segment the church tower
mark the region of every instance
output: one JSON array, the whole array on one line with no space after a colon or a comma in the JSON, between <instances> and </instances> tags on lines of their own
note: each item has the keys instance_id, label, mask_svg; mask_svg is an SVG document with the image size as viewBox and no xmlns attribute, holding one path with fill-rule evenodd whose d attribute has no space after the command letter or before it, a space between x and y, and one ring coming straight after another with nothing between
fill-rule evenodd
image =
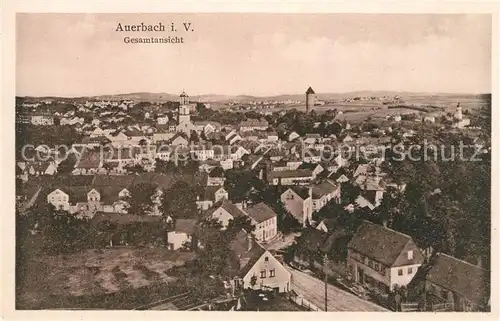
<instances>
[{"instance_id":1,"label":"church tower","mask_svg":"<svg viewBox=\"0 0 500 321\"><path fill-rule=\"evenodd\" d=\"M460 120L462 120L463 119L462 108L461 109L460 103L458 103L456 108L455 119Z\"/></svg>"},{"instance_id":2,"label":"church tower","mask_svg":"<svg viewBox=\"0 0 500 321\"><path fill-rule=\"evenodd\" d=\"M314 97L315 93L312 87L309 87L306 92L306 113L309 113L311 109L311 106L315 105L314 104Z\"/></svg>"},{"instance_id":3,"label":"church tower","mask_svg":"<svg viewBox=\"0 0 500 321\"><path fill-rule=\"evenodd\" d=\"M179 100L180 104L178 110L178 116L177 131L185 134L189 138L194 127L190 119L190 115L189 96L183 91L180 96Z\"/></svg>"},{"instance_id":4,"label":"church tower","mask_svg":"<svg viewBox=\"0 0 500 321\"><path fill-rule=\"evenodd\" d=\"M178 124L180 124L184 122L190 122L190 113L189 100L189 96L183 91L180 96L180 100L179 101L180 103L178 111Z\"/></svg>"}]
</instances>

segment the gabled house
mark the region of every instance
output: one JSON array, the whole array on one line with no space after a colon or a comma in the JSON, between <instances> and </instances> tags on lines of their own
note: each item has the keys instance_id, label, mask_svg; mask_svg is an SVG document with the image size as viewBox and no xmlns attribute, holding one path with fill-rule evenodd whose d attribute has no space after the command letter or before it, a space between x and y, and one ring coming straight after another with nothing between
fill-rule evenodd
<instances>
[{"instance_id":1,"label":"gabled house","mask_svg":"<svg viewBox=\"0 0 500 321\"><path fill-rule=\"evenodd\" d=\"M290 213L295 218L305 227L307 221L311 222L312 218L313 207L312 200L312 190L309 188L297 187L291 187L289 188L281 194L280 198L285 207Z\"/></svg>"},{"instance_id":2,"label":"gabled house","mask_svg":"<svg viewBox=\"0 0 500 321\"><path fill-rule=\"evenodd\" d=\"M70 207L69 200L69 195L60 189L55 189L55 190L48 194L47 197L47 202L51 204L58 210L64 210L68 211Z\"/></svg>"},{"instance_id":3,"label":"gabled house","mask_svg":"<svg viewBox=\"0 0 500 321\"><path fill-rule=\"evenodd\" d=\"M294 131L291 132L287 134L287 139L289 142L293 141L298 138L300 137L300 135Z\"/></svg>"},{"instance_id":4,"label":"gabled house","mask_svg":"<svg viewBox=\"0 0 500 321\"><path fill-rule=\"evenodd\" d=\"M57 165L54 160L50 159L52 160L43 161L39 161L27 162L25 166L24 171L30 176L51 175L55 175L57 172Z\"/></svg>"},{"instance_id":5,"label":"gabled house","mask_svg":"<svg viewBox=\"0 0 500 321\"><path fill-rule=\"evenodd\" d=\"M330 233L334 231L336 226L337 226L337 219L329 218L327 219L323 219L316 227L316 229L325 233Z\"/></svg>"},{"instance_id":6,"label":"gabled house","mask_svg":"<svg viewBox=\"0 0 500 321\"><path fill-rule=\"evenodd\" d=\"M268 290L274 290L281 293L291 291L291 274L276 257L252 239L252 235L242 230L235 236L230 245L232 261L230 265L233 269L233 281L236 288L248 289L248 288Z\"/></svg>"},{"instance_id":7,"label":"gabled house","mask_svg":"<svg viewBox=\"0 0 500 321\"><path fill-rule=\"evenodd\" d=\"M335 181L336 182L340 184L345 183L350 181L346 174L342 173L343 174L331 172L328 176L330 179L334 179Z\"/></svg>"},{"instance_id":8,"label":"gabled house","mask_svg":"<svg viewBox=\"0 0 500 321\"><path fill-rule=\"evenodd\" d=\"M252 219L252 223L255 227L254 234L256 238L259 242L265 242L270 240L277 235L277 214L266 204L262 202L254 205L250 206L242 210Z\"/></svg>"},{"instance_id":9,"label":"gabled house","mask_svg":"<svg viewBox=\"0 0 500 321\"><path fill-rule=\"evenodd\" d=\"M312 202L314 211L318 211L328 204L331 200L335 200L338 203L340 203L341 193L340 185L336 184L329 180L327 180L319 184L314 184L312 187Z\"/></svg>"},{"instance_id":10,"label":"gabled house","mask_svg":"<svg viewBox=\"0 0 500 321\"><path fill-rule=\"evenodd\" d=\"M303 139L303 143L308 146L310 146L320 142L321 140L321 136L318 134L305 134Z\"/></svg>"},{"instance_id":11,"label":"gabled house","mask_svg":"<svg viewBox=\"0 0 500 321\"><path fill-rule=\"evenodd\" d=\"M175 130L176 126L176 122L174 121L170 121L172 122L167 122L166 124L156 125L156 130L153 134L152 138L155 143L162 141L168 141L174 137L176 133Z\"/></svg>"},{"instance_id":12,"label":"gabled house","mask_svg":"<svg viewBox=\"0 0 500 321\"><path fill-rule=\"evenodd\" d=\"M442 303L446 303L452 306L454 311L488 311L490 298L490 272L475 265L448 255L443 253L438 253L430 265L432 265L425 278L425 288L431 302Z\"/></svg>"},{"instance_id":13,"label":"gabled house","mask_svg":"<svg viewBox=\"0 0 500 321\"><path fill-rule=\"evenodd\" d=\"M170 144L175 147L178 146L188 146L189 143L187 139L180 134L178 133L179 134L175 134L169 141Z\"/></svg>"},{"instance_id":14,"label":"gabled house","mask_svg":"<svg viewBox=\"0 0 500 321\"><path fill-rule=\"evenodd\" d=\"M235 205L227 199L223 197L223 199L214 204L214 206L207 211L203 216L207 219L215 219L221 224L223 229L225 229L229 223L230 220L234 220L235 218L240 217L246 216L246 213L241 210Z\"/></svg>"},{"instance_id":15,"label":"gabled house","mask_svg":"<svg viewBox=\"0 0 500 321\"><path fill-rule=\"evenodd\" d=\"M411 237L383 226L366 221L364 221L352 238L348 245L347 266L348 273L355 282L363 284L381 292L386 293L393 290L395 286L406 286L413 278L424 261L424 257Z\"/></svg>"},{"instance_id":16,"label":"gabled house","mask_svg":"<svg viewBox=\"0 0 500 321\"><path fill-rule=\"evenodd\" d=\"M198 209L202 210L206 210L216 203L224 199L228 199L228 192L221 186L207 186L199 189L196 202Z\"/></svg>"},{"instance_id":17,"label":"gabled house","mask_svg":"<svg viewBox=\"0 0 500 321\"><path fill-rule=\"evenodd\" d=\"M209 172L208 175L205 175L203 180L205 186L223 186L225 181L224 173L221 167L216 167Z\"/></svg>"}]
</instances>

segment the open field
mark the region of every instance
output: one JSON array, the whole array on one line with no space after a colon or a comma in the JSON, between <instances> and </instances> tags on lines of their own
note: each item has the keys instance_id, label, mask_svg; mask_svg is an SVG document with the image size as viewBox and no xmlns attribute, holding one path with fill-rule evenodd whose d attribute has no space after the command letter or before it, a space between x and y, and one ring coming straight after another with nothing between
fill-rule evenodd
<instances>
[{"instance_id":1,"label":"open field","mask_svg":"<svg viewBox=\"0 0 500 321\"><path fill-rule=\"evenodd\" d=\"M167 271L175 266L181 265L193 257L193 253L182 253L170 251L163 248L131 248L127 247L99 250L88 250L80 253L69 255L45 256L29 259L25 262L26 269L24 285L19 297L25 302L35 302L43 300L50 296L72 296L99 295L116 292L121 290L138 288L155 284L166 284L175 279L167 275Z\"/></svg>"}]
</instances>

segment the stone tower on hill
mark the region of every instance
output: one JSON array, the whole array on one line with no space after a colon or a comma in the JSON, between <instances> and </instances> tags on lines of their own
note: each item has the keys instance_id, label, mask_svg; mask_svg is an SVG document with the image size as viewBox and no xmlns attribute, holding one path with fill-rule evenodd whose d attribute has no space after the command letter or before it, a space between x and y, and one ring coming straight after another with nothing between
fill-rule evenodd
<instances>
[{"instance_id":1,"label":"stone tower on hill","mask_svg":"<svg viewBox=\"0 0 500 321\"><path fill-rule=\"evenodd\" d=\"M315 105L314 104L314 97L315 93L312 87L309 87L306 92L306 113L309 113L311 109L311 106Z\"/></svg>"}]
</instances>

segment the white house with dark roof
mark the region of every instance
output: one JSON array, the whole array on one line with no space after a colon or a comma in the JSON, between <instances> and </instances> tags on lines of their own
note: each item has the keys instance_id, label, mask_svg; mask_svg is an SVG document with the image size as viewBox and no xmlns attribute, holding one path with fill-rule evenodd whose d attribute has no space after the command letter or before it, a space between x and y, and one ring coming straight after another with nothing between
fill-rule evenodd
<instances>
[{"instance_id":1,"label":"white house with dark roof","mask_svg":"<svg viewBox=\"0 0 500 321\"><path fill-rule=\"evenodd\" d=\"M197 201L196 199L197 208L201 210L206 210L216 203L223 199L228 199L228 192L221 186L207 186L199 189L197 195Z\"/></svg>"},{"instance_id":2,"label":"white house with dark roof","mask_svg":"<svg viewBox=\"0 0 500 321\"><path fill-rule=\"evenodd\" d=\"M348 273L353 280L358 283L364 284L380 292L388 292L393 290L395 286L406 286L413 278L424 261L424 257L419 249L411 237L383 226L366 221L364 221L352 238L348 245L347 264Z\"/></svg>"},{"instance_id":3,"label":"white house with dark roof","mask_svg":"<svg viewBox=\"0 0 500 321\"><path fill-rule=\"evenodd\" d=\"M238 217L242 217L247 214L241 210L227 199L223 197L223 199L214 204L214 206L206 211L204 215L205 219L216 219L221 225L224 230L232 219L233 220Z\"/></svg>"},{"instance_id":4,"label":"white house with dark roof","mask_svg":"<svg viewBox=\"0 0 500 321\"><path fill-rule=\"evenodd\" d=\"M232 259L230 264L235 288L246 289L250 288L268 290L275 290L281 293L291 291L291 274L277 258L259 244L253 240L252 235L242 230L233 239L230 244L231 254Z\"/></svg>"},{"instance_id":5,"label":"white house with dark roof","mask_svg":"<svg viewBox=\"0 0 500 321\"><path fill-rule=\"evenodd\" d=\"M255 227L254 233L256 238L259 242L263 242L268 241L273 238L277 235L277 214L267 205L263 202L250 206L242 210L252 219L252 223Z\"/></svg>"},{"instance_id":6,"label":"white house with dark roof","mask_svg":"<svg viewBox=\"0 0 500 321\"><path fill-rule=\"evenodd\" d=\"M328 204L331 200L335 200L338 203L340 203L341 191L340 184L334 182L330 180L327 180L319 184L314 184L312 187L312 202L314 211L318 211Z\"/></svg>"}]
</instances>

